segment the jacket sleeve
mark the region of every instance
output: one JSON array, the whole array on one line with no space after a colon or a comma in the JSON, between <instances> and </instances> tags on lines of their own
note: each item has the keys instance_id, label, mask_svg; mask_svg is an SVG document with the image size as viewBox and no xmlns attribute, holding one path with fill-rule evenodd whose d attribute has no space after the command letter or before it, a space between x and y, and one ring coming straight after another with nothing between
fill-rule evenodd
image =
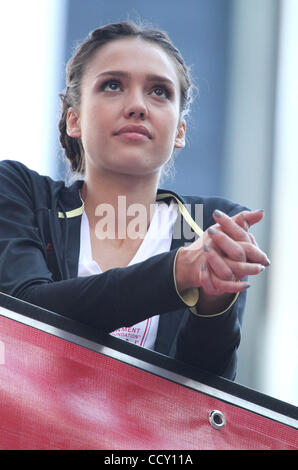
<instances>
[{"instance_id":1,"label":"jacket sleeve","mask_svg":"<svg viewBox=\"0 0 298 470\"><path fill-rule=\"evenodd\" d=\"M0 167L0 291L51 311L58 313L107 332L111 332L120 327L133 325L151 316L164 313L185 306L176 291L173 272L177 250L155 256L144 262L125 268L116 268L99 275L55 281L46 261L44 243L37 222L33 194L35 190L28 174L12 164L1 162Z\"/></svg>"},{"instance_id":2,"label":"jacket sleeve","mask_svg":"<svg viewBox=\"0 0 298 470\"><path fill-rule=\"evenodd\" d=\"M212 317L197 317L188 310L185 315L181 328L178 334L174 356L177 359L190 364L199 368L229 379L234 380L236 375L237 361L237 350L239 346L241 337L241 327L246 299L246 291L240 293L236 301L226 312L221 315Z\"/></svg>"},{"instance_id":3,"label":"jacket sleeve","mask_svg":"<svg viewBox=\"0 0 298 470\"><path fill-rule=\"evenodd\" d=\"M204 316L204 312L200 312L202 316L195 315L190 308L186 311L176 338L173 355L177 359L226 378L234 380L236 375L237 361L237 350L239 346L241 337L241 330L247 294L246 290L239 294L234 302L221 314L208 316ZM204 230L215 223L212 217L213 210L219 209L231 216L248 209L224 199L216 198L208 198L204 207Z\"/></svg>"}]
</instances>

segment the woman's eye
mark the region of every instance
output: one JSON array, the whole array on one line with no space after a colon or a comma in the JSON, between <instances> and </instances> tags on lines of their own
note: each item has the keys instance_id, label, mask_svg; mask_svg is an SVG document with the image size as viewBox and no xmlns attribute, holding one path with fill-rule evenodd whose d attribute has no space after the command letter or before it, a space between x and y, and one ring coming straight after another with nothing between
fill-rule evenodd
<instances>
[{"instance_id":1,"label":"woman's eye","mask_svg":"<svg viewBox=\"0 0 298 470\"><path fill-rule=\"evenodd\" d=\"M153 91L154 92L156 96L164 98L168 98L170 97L170 93L168 89L164 87L160 86L158 86L154 88Z\"/></svg>"},{"instance_id":2,"label":"woman's eye","mask_svg":"<svg viewBox=\"0 0 298 470\"><path fill-rule=\"evenodd\" d=\"M101 90L106 91L113 91L111 92L119 91L120 89L120 83L117 81L113 80L109 80L109 81L104 82L101 87Z\"/></svg>"}]
</instances>

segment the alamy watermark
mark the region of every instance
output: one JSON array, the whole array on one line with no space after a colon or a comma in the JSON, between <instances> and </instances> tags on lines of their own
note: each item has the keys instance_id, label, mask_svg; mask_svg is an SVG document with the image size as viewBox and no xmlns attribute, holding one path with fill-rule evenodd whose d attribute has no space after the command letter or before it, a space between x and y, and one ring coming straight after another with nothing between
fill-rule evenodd
<instances>
[{"instance_id":1,"label":"alamy watermark","mask_svg":"<svg viewBox=\"0 0 298 470\"><path fill-rule=\"evenodd\" d=\"M131 204L127 206L126 196L118 196L117 206L116 211L113 205L106 203L99 204L95 210L95 215L98 220L95 226L95 234L98 239L143 239L146 235L148 231L148 226L153 219L154 213L157 208L157 204L150 204L149 208L140 203ZM196 204L193 206L190 204L183 205L184 216L176 205L169 207L165 202L161 201L158 205L158 209L162 215L160 222L156 221L152 230L150 230L150 238L157 239L168 238L171 234L173 239L183 239L186 241L193 241L197 236L194 224L203 230L203 204ZM189 212L185 218L185 211ZM175 220L174 227L172 221Z\"/></svg>"}]
</instances>

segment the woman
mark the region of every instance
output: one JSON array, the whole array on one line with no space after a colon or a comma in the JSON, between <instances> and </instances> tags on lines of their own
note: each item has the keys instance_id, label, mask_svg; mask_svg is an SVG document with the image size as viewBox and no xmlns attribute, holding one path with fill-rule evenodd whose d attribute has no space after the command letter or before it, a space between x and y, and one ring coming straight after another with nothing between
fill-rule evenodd
<instances>
[{"instance_id":1,"label":"woman","mask_svg":"<svg viewBox=\"0 0 298 470\"><path fill-rule=\"evenodd\" d=\"M240 339L240 328L248 284L246 276L259 274L269 262L248 231L248 227L259 222L263 216L262 211L250 212L241 206L219 198L181 197L170 191L157 190L161 172L176 150L184 147L186 130L185 118L191 98L191 81L182 57L164 32L144 30L132 23L124 22L96 29L79 47L67 66L67 89L62 97L63 107L59 128L61 135L60 140L74 171L84 176L69 187L37 174L17 162L6 161L0 164L1 207L0 270L0 289L6 293L171 356L232 379L236 371L236 352ZM189 204L192 213L198 204L203 204L204 214L203 227L199 227L185 210L185 204ZM180 222L189 224L199 238L192 242L182 234L173 236ZM136 222L136 206L140 212Z\"/></svg>"}]
</instances>

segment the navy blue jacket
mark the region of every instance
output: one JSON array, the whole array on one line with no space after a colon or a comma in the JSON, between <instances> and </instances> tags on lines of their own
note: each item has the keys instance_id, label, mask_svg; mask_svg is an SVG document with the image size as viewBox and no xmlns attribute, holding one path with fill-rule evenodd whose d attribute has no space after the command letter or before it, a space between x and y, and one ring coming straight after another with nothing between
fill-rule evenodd
<instances>
[{"instance_id":1,"label":"navy blue jacket","mask_svg":"<svg viewBox=\"0 0 298 470\"><path fill-rule=\"evenodd\" d=\"M124 268L111 269L101 274L77 278L80 243L80 229L83 206L79 191L83 181L77 181L68 188L63 181L55 181L48 177L40 175L17 161L1 161L0 166L0 291L106 332L111 332L120 327L133 325L151 316L159 314L160 320L155 347L156 351L230 379L235 379L237 356L246 292L241 292L232 306L221 315L212 317L200 317L193 314L176 291L173 273L174 261L179 248L196 239L186 239L182 228L180 238L173 238L170 252L154 256L143 262ZM193 218L196 204L203 204L203 230L214 224L212 213L216 208L232 216L246 208L222 198L181 197L171 191L158 190L157 198L168 202L173 198L182 205L188 205ZM185 218L181 217L177 223L185 223Z\"/></svg>"}]
</instances>

